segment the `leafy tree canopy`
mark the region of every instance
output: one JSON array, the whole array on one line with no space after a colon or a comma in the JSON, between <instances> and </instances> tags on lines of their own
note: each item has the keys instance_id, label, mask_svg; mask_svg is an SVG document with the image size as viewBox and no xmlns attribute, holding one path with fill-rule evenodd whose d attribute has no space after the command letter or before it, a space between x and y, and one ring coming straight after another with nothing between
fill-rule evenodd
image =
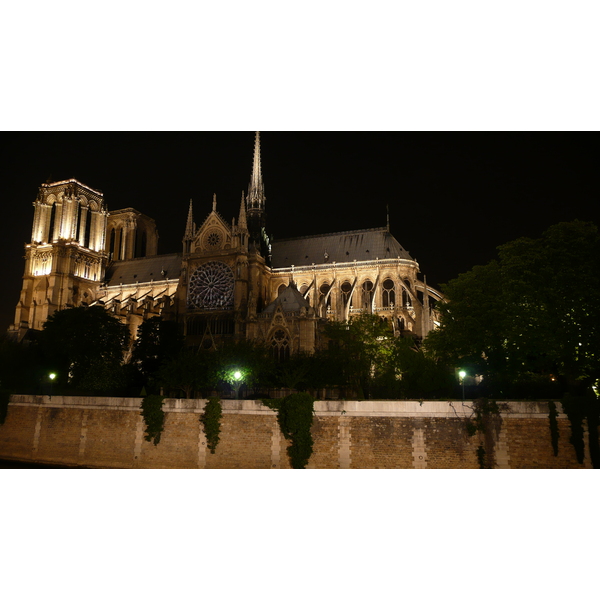
<instances>
[{"instance_id":1,"label":"leafy tree canopy","mask_svg":"<svg viewBox=\"0 0 600 600\"><path fill-rule=\"evenodd\" d=\"M71 308L55 312L47 320L37 342L41 353L41 360L47 369L57 371L57 383L62 384L68 383L71 387L90 392L106 392L123 385L121 368L123 361L124 353L128 346L130 337L128 328L100 306Z\"/></svg>"},{"instance_id":2,"label":"leafy tree canopy","mask_svg":"<svg viewBox=\"0 0 600 600\"><path fill-rule=\"evenodd\" d=\"M191 398L194 392L209 391L215 388L219 380L219 365L215 353L210 351L199 351L193 348L185 348L176 355L163 363L157 375L158 382L167 389L182 391L187 398Z\"/></svg>"},{"instance_id":3,"label":"leafy tree canopy","mask_svg":"<svg viewBox=\"0 0 600 600\"><path fill-rule=\"evenodd\" d=\"M351 387L360 397L399 398L433 398L447 396L452 392L452 381L445 366L440 364L433 358L424 354L416 344L414 339L395 336L388 323L376 315L362 313L346 322L333 322L326 324L325 333L330 340L329 348L320 359L326 366L327 375L323 378L327 383Z\"/></svg>"},{"instance_id":4,"label":"leafy tree canopy","mask_svg":"<svg viewBox=\"0 0 600 600\"><path fill-rule=\"evenodd\" d=\"M600 323L597 317L600 310L600 238L597 227L592 223L575 221L551 226L539 239L521 238L499 247L499 259L477 267L442 286L446 301L437 305L441 312L441 327L429 335L425 343L427 349L454 366L470 364L474 371L501 385L506 382L542 375L549 380L551 376L561 380L566 388L579 394L600 378Z\"/></svg>"},{"instance_id":5,"label":"leafy tree canopy","mask_svg":"<svg viewBox=\"0 0 600 600\"><path fill-rule=\"evenodd\" d=\"M179 332L177 324L173 321L166 321L159 317L154 317L140 324L138 331L138 335L133 347L131 362L142 376L145 386L150 383L164 363L176 356L184 347L184 338Z\"/></svg>"}]
</instances>

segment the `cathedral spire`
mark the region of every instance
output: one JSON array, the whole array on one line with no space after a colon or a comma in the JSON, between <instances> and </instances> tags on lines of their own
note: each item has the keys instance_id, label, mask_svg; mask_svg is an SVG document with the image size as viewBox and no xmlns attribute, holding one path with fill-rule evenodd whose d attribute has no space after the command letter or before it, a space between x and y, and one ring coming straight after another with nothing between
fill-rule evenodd
<instances>
[{"instance_id":1,"label":"cathedral spire","mask_svg":"<svg viewBox=\"0 0 600 600\"><path fill-rule=\"evenodd\" d=\"M190 199L189 209L188 214L184 237L184 239L192 239L194 234L193 212L192 199Z\"/></svg>"},{"instance_id":2,"label":"cathedral spire","mask_svg":"<svg viewBox=\"0 0 600 600\"><path fill-rule=\"evenodd\" d=\"M261 166L260 135L257 131L255 137L253 164L252 172L246 200L247 221L248 229L253 247L268 261L270 254L269 242L265 232L266 224L266 213L265 209L266 201L262 176Z\"/></svg>"},{"instance_id":3,"label":"cathedral spire","mask_svg":"<svg viewBox=\"0 0 600 600\"><path fill-rule=\"evenodd\" d=\"M260 141L260 133L256 131L255 138L254 153L252 174L248 190L248 209L253 210L264 211L265 205L264 185L262 179Z\"/></svg>"}]
</instances>

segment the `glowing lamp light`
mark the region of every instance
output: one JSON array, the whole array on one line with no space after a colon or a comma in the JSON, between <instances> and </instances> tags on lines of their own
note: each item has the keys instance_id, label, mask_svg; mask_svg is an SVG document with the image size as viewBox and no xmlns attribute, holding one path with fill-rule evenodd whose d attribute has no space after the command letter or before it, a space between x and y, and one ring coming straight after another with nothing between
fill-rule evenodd
<instances>
[{"instance_id":1,"label":"glowing lamp light","mask_svg":"<svg viewBox=\"0 0 600 600\"><path fill-rule=\"evenodd\" d=\"M458 372L459 377L462 390L462 398L464 404L465 399L464 380L467 374L465 370L463 369Z\"/></svg>"},{"instance_id":2,"label":"glowing lamp light","mask_svg":"<svg viewBox=\"0 0 600 600\"><path fill-rule=\"evenodd\" d=\"M234 379L237 381L241 380L242 376L242 373L239 371L235 371L233 374Z\"/></svg>"},{"instance_id":3,"label":"glowing lamp light","mask_svg":"<svg viewBox=\"0 0 600 600\"><path fill-rule=\"evenodd\" d=\"M56 378L56 374L54 373L50 373L49 375L49 379L52 381Z\"/></svg>"}]
</instances>

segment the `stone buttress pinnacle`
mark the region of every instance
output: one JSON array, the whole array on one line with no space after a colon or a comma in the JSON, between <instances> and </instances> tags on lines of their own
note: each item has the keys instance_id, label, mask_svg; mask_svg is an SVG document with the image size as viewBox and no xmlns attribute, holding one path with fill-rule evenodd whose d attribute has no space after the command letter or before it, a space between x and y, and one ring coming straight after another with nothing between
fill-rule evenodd
<instances>
[{"instance_id":1,"label":"stone buttress pinnacle","mask_svg":"<svg viewBox=\"0 0 600 600\"><path fill-rule=\"evenodd\" d=\"M184 237L184 239L192 239L194 234L194 228L195 230L193 219L193 212L192 199L190 199L190 202L186 226Z\"/></svg>"},{"instance_id":2,"label":"stone buttress pinnacle","mask_svg":"<svg viewBox=\"0 0 600 600\"><path fill-rule=\"evenodd\" d=\"M247 229L246 209L245 204L244 192L242 192L241 202L240 207L238 221L238 228L244 230L242 229Z\"/></svg>"}]
</instances>

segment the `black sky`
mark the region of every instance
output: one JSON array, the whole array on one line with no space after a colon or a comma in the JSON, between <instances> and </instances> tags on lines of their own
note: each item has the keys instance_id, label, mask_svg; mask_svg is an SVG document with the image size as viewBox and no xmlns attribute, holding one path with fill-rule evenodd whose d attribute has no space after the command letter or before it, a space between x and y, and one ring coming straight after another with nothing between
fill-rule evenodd
<instances>
[{"instance_id":1,"label":"black sky","mask_svg":"<svg viewBox=\"0 0 600 600\"><path fill-rule=\"evenodd\" d=\"M537 236L551 224L578 218L600 224L599 179L597 172L597 134L523 133L273 132L261 133L263 177L267 199L268 231L276 238L385 226L388 204L392 232L418 262L429 283L438 285L494 257L496 246L520 236ZM159 253L179 252L190 198L194 201L194 219L199 226L211 209L213 192L217 194L218 211L229 221L237 216L242 189L246 191L251 171L254 139L254 132L64 133L4 133L4 189L2 229L5 292L1 295L0 326L4 331L12 321L21 283L24 244L30 240L33 204L40 183L73 177L103 192L110 211L131 206L154 218L159 228Z\"/></svg>"}]
</instances>

